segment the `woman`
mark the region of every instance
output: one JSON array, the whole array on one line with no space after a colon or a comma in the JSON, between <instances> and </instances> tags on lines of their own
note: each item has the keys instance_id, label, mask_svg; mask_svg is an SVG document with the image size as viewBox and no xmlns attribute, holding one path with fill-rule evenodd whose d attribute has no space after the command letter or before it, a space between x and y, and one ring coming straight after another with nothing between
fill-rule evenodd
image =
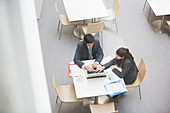
<instances>
[{"instance_id":1,"label":"woman","mask_svg":"<svg viewBox=\"0 0 170 113\"><path fill-rule=\"evenodd\" d=\"M124 79L126 85L128 84L132 84L136 79L137 78L138 70L134 61L134 58L133 57L127 48L122 48L124 47L120 48L116 51L116 57L112 60L101 67L97 68L97 72L98 70L99 72L110 67L115 74L119 77ZM121 72L117 69L115 67L116 64L117 66L122 68L122 72Z\"/></svg>"}]
</instances>

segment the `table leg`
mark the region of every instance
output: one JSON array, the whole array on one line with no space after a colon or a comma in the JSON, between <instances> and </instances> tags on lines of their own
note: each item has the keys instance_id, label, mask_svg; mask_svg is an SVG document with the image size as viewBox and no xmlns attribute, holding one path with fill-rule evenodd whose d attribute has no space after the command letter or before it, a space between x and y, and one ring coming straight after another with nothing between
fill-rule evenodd
<instances>
[{"instance_id":1,"label":"table leg","mask_svg":"<svg viewBox=\"0 0 170 113\"><path fill-rule=\"evenodd\" d=\"M155 32L162 33L162 28L164 24L164 22L165 16L163 16L161 20L156 20L151 23L152 27Z\"/></svg>"},{"instance_id":2,"label":"table leg","mask_svg":"<svg viewBox=\"0 0 170 113\"><path fill-rule=\"evenodd\" d=\"M163 16L162 19L161 29L160 33L164 32L163 31L164 26L165 16Z\"/></svg>"},{"instance_id":3,"label":"table leg","mask_svg":"<svg viewBox=\"0 0 170 113\"><path fill-rule=\"evenodd\" d=\"M95 100L94 104L98 104L98 96L95 96Z\"/></svg>"},{"instance_id":4,"label":"table leg","mask_svg":"<svg viewBox=\"0 0 170 113\"><path fill-rule=\"evenodd\" d=\"M73 31L73 33L77 38L81 39L85 38L84 37L84 33L81 32L81 26L77 26ZM82 38L80 38L80 37L81 37Z\"/></svg>"}]
</instances>

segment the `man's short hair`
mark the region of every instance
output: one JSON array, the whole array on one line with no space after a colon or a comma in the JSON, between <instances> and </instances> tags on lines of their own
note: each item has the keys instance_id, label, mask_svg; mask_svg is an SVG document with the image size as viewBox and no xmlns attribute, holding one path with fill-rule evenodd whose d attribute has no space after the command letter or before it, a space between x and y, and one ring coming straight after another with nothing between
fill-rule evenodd
<instances>
[{"instance_id":1,"label":"man's short hair","mask_svg":"<svg viewBox=\"0 0 170 113\"><path fill-rule=\"evenodd\" d=\"M94 36L90 34L86 34L84 37L84 42L87 43L93 43L94 41Z\"/></svg>"}]
</instances>

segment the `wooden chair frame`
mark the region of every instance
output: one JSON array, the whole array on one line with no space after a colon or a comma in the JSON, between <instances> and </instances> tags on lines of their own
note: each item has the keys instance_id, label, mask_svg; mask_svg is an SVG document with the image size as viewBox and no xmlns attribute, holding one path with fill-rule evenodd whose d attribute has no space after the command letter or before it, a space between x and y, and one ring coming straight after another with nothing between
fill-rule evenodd
<instances>
[{"instance_id":1,"label":"wooden chair frame","mask_svg":"<svg viewBox=\"0 0 170 113\"><path fill-rule=\"evenodd\" d=\"M140 85L142 82L144 78L147 71L146 66L146 65L143 58L141 58L141 60L138 66L139 71L137 77L137 78L134 83L130 84L131 85L126 85L126 87L138 87L139 89L139 93L140 99L141 101L141 94Z\"/></svg>"}]
</instances>

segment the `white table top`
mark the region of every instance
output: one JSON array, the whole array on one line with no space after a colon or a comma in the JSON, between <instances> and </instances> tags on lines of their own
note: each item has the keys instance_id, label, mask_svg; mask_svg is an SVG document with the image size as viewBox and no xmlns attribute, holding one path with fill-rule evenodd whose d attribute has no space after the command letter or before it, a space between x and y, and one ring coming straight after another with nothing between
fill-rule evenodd
<instances>
[{"instance_id":1,"label":"white table top","mask_svg":"<svg viewBox=\"0 0 170 113\"><path fill-rule=\"evenodd\" d=\"M102 1L103 0L63 0L66 11L66 12L68 16L69 21L74 21L83 20L96 18L109 16L105 7Z\"/></svg>"},{"instance_id":2,"label":"white table top","mask_svg":"<svg viewBox=\"0 0 170 113\"><path fill-rule=\"evenodd\" d=\"M107 95L109 94L105 88L104 85L113 81L122 80L124 84L124 82L123 79L121 79L115 75L114 78L115 76L114 80L109 80L108 77L95 78L91 79L86 79L85 76L82 80L77 77L73 77L73 80L76 93L76 97L79 98L93 97L98 96Z\"/></svg>"},{"instance_id":3,"label":"white table top","mask_svg":"<svg viewBox=\"0 0 170 113\"><path fill-rule=\"evenodd\" d=\"M79 77L72 77L73 79L75 90L77 98L82 98L91 97L98 96L107 95L109 94L105 88L104 85L113 81L122 80L123 84L124 82L124 80L119 78L116 74L114 74L113 79L114 80L109 80L109 78L108 77L94 78L90 79L86 79L85 73L82 73L83 77L83 79L79 79ZM107 63L105 62L111 61L109 60L113 58L109 56L109 57L104 58L102 62L102 64ZM89 64L90 59L88 62ZM93 60L90 61L94 62Z\"/></svg>"},{"instance_id":4,"label":"white table top","mask_svg":"<svg viewBox=\"0 0 170 113\"><path fill-rule=\"evenodd\" d=\"M155 14L157 16L170 15L170 0L147 0L147 1Z\"/></svg>"}]
</instances>

